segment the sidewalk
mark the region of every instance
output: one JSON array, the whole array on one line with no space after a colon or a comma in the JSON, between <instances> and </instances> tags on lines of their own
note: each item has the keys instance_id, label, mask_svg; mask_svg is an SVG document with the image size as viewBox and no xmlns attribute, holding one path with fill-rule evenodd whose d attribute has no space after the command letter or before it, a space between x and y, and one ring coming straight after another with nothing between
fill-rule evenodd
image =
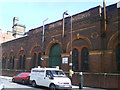
<instances>
[{"instance_id":1,"label":"sidewalk","mask_svg":"<svg viewBox=\"0 0 120 90\"><path fill-rule=\"evenodd\" d=\"M0 78L10 80L12 80L12 77L6 76L0 76Z\"/></svg>"}]
</instances>

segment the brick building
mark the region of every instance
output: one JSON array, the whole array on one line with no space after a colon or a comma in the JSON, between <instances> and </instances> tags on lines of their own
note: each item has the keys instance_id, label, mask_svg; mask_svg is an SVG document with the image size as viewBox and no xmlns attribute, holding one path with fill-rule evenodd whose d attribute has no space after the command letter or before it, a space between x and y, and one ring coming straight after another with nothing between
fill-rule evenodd
<instances>
[{"instance_id":1,"label":"brick building","mask_svg":"<svg viewBox=\"0 0 120 90\"><path fill-rule=\"evenodd\" d=\"M43 67L53 67L58 66L62 69L67 73L68 73L71 67L69 64L72 62L72 69L75 73L73 75L73 84L74 84L78 85L79 81L79 77L78 73L82 71L83 73L84 71L84 85L87 86L97 87L108 88L120 88L119 83L120 85L120 73L119 75L120 69L120 27L119 29L120 23L120 2L106 7L106 9L100 6L95 7L80 13L76 14L72 16L72 60L71 59L71 53L70 55L71 49L71 31L70 25L71 27L71 21L70 23L71 17L67 16L64 20L64 36L63 33L63 20L59 20L55 22L48 24L45 25L45 34L44 36L45 40L43 44L42 41L42 36L43 26L30 30L27 32L27 36L23 37L3 43L2 44L2 51L3 75L14 75L17 73L25 71L29 71L32 69L31 68L40 66ZM103 12L106 10L106 14ZM114 82L112 83L109 82Z\"/></svg>"}]
</instances>

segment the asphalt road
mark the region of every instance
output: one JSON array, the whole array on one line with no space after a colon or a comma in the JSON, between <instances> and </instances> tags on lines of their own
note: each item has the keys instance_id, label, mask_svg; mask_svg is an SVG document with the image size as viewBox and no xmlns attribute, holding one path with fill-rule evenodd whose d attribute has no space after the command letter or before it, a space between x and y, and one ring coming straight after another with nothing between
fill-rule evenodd
<instances>
[{"instance_id":1,"label":"asphalt road","mask_svg":"<svg viewBox=\"0 0 120 90\"><path fill-rule=\"evenodd\" d=\"M2 78L2 80L5 86L5 89L3 90L50 90L47 88L43 87L39 87L35 88L30 85L24 85L19 83L15 83L10 80L12 79L8 79ZM108 89L101 89L95 88L85 87L82 89L81 90L107 90ZM77 87L76 89L75 87L71 90L80 90L79 88Z\"/></svg>"}]
</instances>

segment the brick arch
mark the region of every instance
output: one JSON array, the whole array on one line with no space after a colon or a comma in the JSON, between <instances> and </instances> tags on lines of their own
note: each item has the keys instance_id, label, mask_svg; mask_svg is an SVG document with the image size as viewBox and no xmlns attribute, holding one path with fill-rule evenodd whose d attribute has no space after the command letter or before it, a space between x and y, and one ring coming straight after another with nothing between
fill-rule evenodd
<instances>
[{"instance_id":1,"label":"brick arch","mask_svg":"<svg viewBox=\"0 0 120 90\"><path fill-rule=\"evenodd\" d=\"M117 44L120 43L120 40L117 39L120 38L120 31L118 31L112 35L109 39L107 47L107 49L114 49Z\"/></svg>"},{"instance_id":2,"label":"brick arch","mask_svg":"<svg viewBox=\"0 0 120 90\"><path fill-rule=\"evenodd\" d=\"M26 50L22 47L18 50L17 56L16 56L18 59L16 63L20 63L16 66L15 64L15 68L18 69L25 70L26 68L26 58L27 54Z\"/></svg>"},{"instance_id":3,"label":"brick arch","mask_svg":"<svg viewBox=\"0 0 120 90\"><path fill-rule=\"evenodd\" d=\"M88 38L81 35L80 35L76 37L75 36L72 40L72 43L77 40L82 39L88 43L88 49L92 50L92 43L91 42ZM66 50L67 50L67 53L69 51L70 43L71 42L68 42Z\"/></svg>"},{"instance_id":4,"label":"brick arch","mask_svg":"<svg viewBox=\"0 0 120 90\"><path fill-rule=\"evenodd\" d=\"M39 54L42 54L42 50L41 45L37 44L33 46L32 47L30 51L31 57L32 58L31 61L31 68L39 66L38 65L38 61L39 59L38 58ZM34 54L36 54L36 58L34 63L34 61ZM35 64L35 65L34 66L34 64Z\"/></svg>"},{"instance_id":5,"label":"brick arch","mask_svg":"<svg viewBox=\"0 0 120 90\"><path fill-rule=\"evenodd\" d=\"M80 53L83 48L88 48L88 49L90 48L86 45L82 45L79 49L80 49Z\"/></svg>"},{"instance_id":6,"label":"brick arch","mask_svg":"<svg viewBox=\"0 0 120 90\"><path fill-rule=\"evenodd\" d=\"M40 53L42 52L41 46L38 44L37 44L33 46L32 47L30 51L30 54L32 54L35 48L39 47L40 49L41 50L37 52Z\"/></svg>"},{"instance_id":7,"label":"brick arch","mask_svg":"<svg viewBox=\"0 0 120 90\"><path fill-rule=\"evenodd\" d=\"M83 47L84 48L90 48L86 45L83 45L79 47L77 46L73 46L72 50L75 49L77 49L80 53Z\"/></svg>"},{"instance_id":8,"label":"brick arch","mask_svg":"<svg viewBox=\"0 0 120 90\"><path fill-rule=\"evenodd\" d=\"M14 56L14 52L15 51L11 50L9 56L10 58L10 56Z\"/></svg>"},{"instance_id":9,"label":"brick arch","mask_svg":"<svg viewBox=\"0 0 120 90\"><path fill-rule=\"evenodd\" d=\"M3 52L2 53L2 57L7 57L7 53L5 51Z\"/></svg>"},{"instance_id":10,"label":"brick arch","mask_svg":"<svg viewBox=\"0 0 120 90\"><path fill-rule=\"evenodd\" d=\"M21 47L18 52L18 56L21 55L26 55L25 49L22 47Z\"/></svg>"},{"instance_id":11,"label":"brick arch","mask_svg":"<svg viewBox=\"0 0 120 90\"><path fill-rule=\"evenodd\" d=\"M74 49L78 49L76 50L80 51L79 47L75 46L71 49L73 50Z\"/></svg>"},{"instance_id":12,"label":"brick arch","mask_svg":"<svg viewBox=\"0 0 120 90\"><path fill-rule=\"evenodd\" d=\"M53 45L56 43L57 43L61 46L59 47L62 47L61 41L60 43L58 40L54 40L50 42L45 50L46 54L49 55L50 51L50 49L52 46Z\"/></svg>"}]
</instances>

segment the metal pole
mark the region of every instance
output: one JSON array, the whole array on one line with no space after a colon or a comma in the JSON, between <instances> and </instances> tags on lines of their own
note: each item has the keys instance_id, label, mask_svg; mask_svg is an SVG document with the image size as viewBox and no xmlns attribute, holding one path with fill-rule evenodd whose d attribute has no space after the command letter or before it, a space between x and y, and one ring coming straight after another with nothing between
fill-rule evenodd
<instances>
[{"instance_id":1,"label":"metal pole","mask_svg":"<svg viewBox=\"0 0 120 90\"><path fill-rule=\"evenodd\" d=\"M72 66L72 16L70 16L67 12L67 11L63 13L63 38L65 33L64 30L64 26L65 22L64 19L64 15L69 15L70 19L70 64L69 62L70 70L69 71L71 78L72 81L72 73L73 75Z\"/></svg>"},{"instance_id":2,"label":"metal pole","mask_svg":"<svg viewBox=\"0 0 120 90\"><path fill-rule=\"evenodd\" d=\"M64 12L63 14L63 28L62 37L64 37L64 20L65 22L64 17Z\"/></svg>"},{"instance_id":3,"label":"metal pole","mask_svg":"<svg viewBox=\"0 0 120 90\"><path fill-rule=\"evenodd\" d=\"M48 18L46 18L43 22L43 26L42 39L42 50L44 55L44 41L45 39L44 40L45 36L44 38L45 30L44 24L46 20L47 22Z\"/></svg>"},{"instance_id":4,"label":"metal pole","mask_svg":"<svg viewBox=\"0 0 120 90\"><path fill-rule=\"evenodd\" d=\"M79 73L80 77L79 84L79 89L82 89L83 87L83 83L84 79L83 76L83 72L81 72Z\"/></svg>"},{"instance_id":5,"label":"metal pole","mask_svg":"<svg viewBox=\"0 0 120 90\"><path fill-rule=\"evenodd\" d=\"M103 0L103 4L104 12L104 33L106 33L106 26L107 28L106 23L106 7L105 0Z\"/></svg>"},{"instance_id":6,"label":"metal pole","mask_svg":"<svg viewBox=\"0 0 120 90\"><path fill-rule=\"evenodd\" d=\"M62 37L66 36L65 35L65 26L64 23L65 25L65 20L64 15L68 15L67 10L63 13L63 28Z\"/></svg>"},{"instance_id":7,"label":"metal pole","mask_svg":"<svg viewBox=\"0 0 120 90\"><path fill-rule=\"evenodd\" d=\"M72 82L72 73L73 75L72 67L73 63L72 65L72 16L69 15L70 19L70 70L71 74L70 72L71 80Z\"/></svg>"},{"instance_id":8,"label":"metal pole","mask_svg":"<svg viewBox=\"0 0 120 90\"><path fill-rule=\"evenodd\" d=\"M71 61L71 71L72 69L72 16L70 16L70 20L71 18L70 23L71 21L70 26L70 49Z\"/></svg>"}]
</instances>

